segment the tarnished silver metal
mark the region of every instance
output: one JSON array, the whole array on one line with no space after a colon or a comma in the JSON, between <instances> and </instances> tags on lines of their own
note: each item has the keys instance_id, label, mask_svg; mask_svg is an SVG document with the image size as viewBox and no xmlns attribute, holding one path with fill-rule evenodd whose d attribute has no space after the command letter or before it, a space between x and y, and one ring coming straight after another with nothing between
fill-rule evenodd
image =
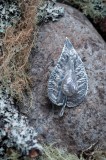
<instances>
[{"instance_id":1,"label":"tarnished silver metal","mask_svg":"<svg viewBox=\"0 0 106 160\"><path fill-rule=\"evenodd\" d=\"M84 99L87 93L88 87L88 80L84 65L80 57L69 40L70 39L66 38L62 52L58 61L56 65L51 73L48 83L48 96L52 103L58 106L63 106L60 116L62 116L63 115L65 106L70 107L74 107L80 104Z\"/></svg>"}]
</instances>

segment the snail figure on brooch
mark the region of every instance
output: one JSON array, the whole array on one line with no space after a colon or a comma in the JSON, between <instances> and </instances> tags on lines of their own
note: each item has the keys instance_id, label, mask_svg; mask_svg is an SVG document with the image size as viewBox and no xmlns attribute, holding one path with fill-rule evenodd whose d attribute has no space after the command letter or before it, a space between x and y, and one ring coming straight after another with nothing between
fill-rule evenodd
<instances>
[{"instance_id":1,"label":"snail figure on brooch","mask_svg":"<svg viewBox=\"0 0 106 160\"><path fill-rule=\"evenodd\" d=\"M50 75L48 83L48 96L52 103L58 106L62 106L62 109L60 113L60 116L63 116L64 110L66 106L71 108L79 105L84 99L87 93L88 87L88 80L84 65L80 57L69 40L70 39L66 38L62 52L58 61L56 65Z\"/></svg>"}]
</instances>

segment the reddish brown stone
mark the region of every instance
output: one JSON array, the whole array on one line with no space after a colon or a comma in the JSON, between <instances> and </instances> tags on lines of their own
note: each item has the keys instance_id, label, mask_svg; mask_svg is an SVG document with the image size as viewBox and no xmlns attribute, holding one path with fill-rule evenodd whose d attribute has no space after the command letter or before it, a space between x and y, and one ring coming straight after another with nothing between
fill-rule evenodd
<instances>
[{"instance_id":1,"label":"reddish brown stone","mask_svg":"<svg viewBox=\"0 0 106 160\"><path fill-rule=\"evenodd\" d=\"M101 143L106 140L106 112L105 101L106 97L105 86L105 76L106 72L105 69L106 61L105 57L106 49L106 45L104 41L84 15L77 10L71 7L64 5L65 9L65 16L61 18L57 23L50 22L39 27L38 40L35 48L32 49L32 53L30 58L31 66L31 76L33 76L34 81L32 91L33 97L32 108L30 109L29 116L31 119L31 123L36 129L44 142L49 143L55 143L59 146L68 148L74 150L75 148L80 149L89 147L93 143L97 142L99 139ZM52 69L55 65L61 53L63 47L64 41L67 36L72 43L74 47L80 56L84 63L85 68L88 75L89 83L89 88L88 93L84 102L77 107L72 109L66 108L64 116L61 119L58 115L60 111L61 107L55 106L54 108L48 98L47 91L47 84L50 73ZM21 107L22 112L26 112L26 108L22 109ZM44 130L46 126L47 130Z\"/></svg>"},{"instance_id":2,"label":"reddish brown stone","mask_svg":"<svg viewBox=\"0 0 106 160\"><path fill-rule=\"evenodd\" d=\"M31 158L35 158L39 156L39 153L34 149L33 149L29 151L29 157Z\"/></svg>"}]
</instances>

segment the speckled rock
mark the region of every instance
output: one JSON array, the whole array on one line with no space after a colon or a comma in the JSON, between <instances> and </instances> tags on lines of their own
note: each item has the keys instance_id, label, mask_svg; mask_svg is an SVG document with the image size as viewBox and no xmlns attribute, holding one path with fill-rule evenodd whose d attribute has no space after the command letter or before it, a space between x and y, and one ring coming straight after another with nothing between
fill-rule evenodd
<instances>
[{"instance_id":1,"label":"speckled rock","mask_svg":"<svg viewBox=\"0 0 106 160\"><path fill-rule=\"evenodd\" d=\"M30 59L31 65L31 73L30 73L33 77L33 87L32 91L33 95L32 107L29 112L29 116L31 124L35 127L40 135L39 139L44 142L48 143L52 143L56 142L57 145L61 147L67 147L72 150L76 149L84 149L88 147L99 140L99 144L106 140L106 105L105 101L106 97L105 88L105 73L106 75L105 66L106 58L105 60L106 44L89 21L85 17L84 15L77 10L69 6L64 5L65 11L65 15L59 21L54 23L50 22L39 27L38 39L37 43L33 49ZM68 37L84 63L85 68L88 75L89 83L89 88L88 93L84 102L77 107L72 109L66 108L64 115L61 119L58 115L60 111L61 107L53 106L49 100L47 94L47 84L50 72L55 65L61 53L63 47L64 41L66 37ZM27 106L24 109L20 108L22 112L26 112Z\"/></svg>"},{"instance_id":2,"label":"speckled rock","mask_svg":"<svg viewBox=\"0 0 106 160\"><path fill-rule=\"evenodd\" d=\"M36 158L42 150L43 149L37 140L37 133L34 128L29 126L28 119L24 115L20 115L20 114L15 107L14 101L13 100L10 96L7 91L3 90L2 92L0 89L0 157L2 157L2 160L6 160L6 151L11 148L16 148L20 153L20 155L32 156L32 150Z\"/></svg>"}]
</instances>

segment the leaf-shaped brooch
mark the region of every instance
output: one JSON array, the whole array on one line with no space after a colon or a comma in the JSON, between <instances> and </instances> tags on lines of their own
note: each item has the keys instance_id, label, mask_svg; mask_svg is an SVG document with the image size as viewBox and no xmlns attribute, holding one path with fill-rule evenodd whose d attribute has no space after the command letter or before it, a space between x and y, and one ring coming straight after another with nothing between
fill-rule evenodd
<instances>
[{"instance_id":1,"label":"leaf-shaped brooch","mask_svg":"<svg viewBox=\"0 0 106 160\"><path fill-rule=\"evenodd\" d=\"M64 110L66 106L72 108L70 107L74 107L80 104L84 99L87 93L88 87L88 79L83 62L71 43L68 38L66 38L62 52L58 61L56 65L50 75L50 77L48 83L48 96L52 103L58 106L62 106L62 109L60 113L60 116L62 116L64 112Z\"/></svg>"}]
</instances>

